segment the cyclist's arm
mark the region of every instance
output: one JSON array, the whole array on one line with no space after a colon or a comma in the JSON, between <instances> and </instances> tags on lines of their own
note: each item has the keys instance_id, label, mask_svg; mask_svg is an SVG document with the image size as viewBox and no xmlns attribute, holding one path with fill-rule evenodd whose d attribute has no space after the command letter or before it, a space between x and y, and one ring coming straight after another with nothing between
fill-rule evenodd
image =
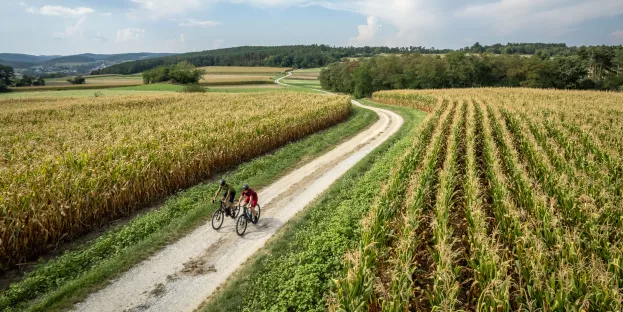
<instances>
[{"instance_id":1,"label":"cyclist's arm","mask_svg":"<svg viewBox=\"0 0 623 312\"><path fill-rule=\"evenodd\" d=\"M221 190L222 188L222 186L219 186L218 190L215 192L215 196L214 194L213 200L215 200L218 194Z\"/></svg>"}]
</instances>

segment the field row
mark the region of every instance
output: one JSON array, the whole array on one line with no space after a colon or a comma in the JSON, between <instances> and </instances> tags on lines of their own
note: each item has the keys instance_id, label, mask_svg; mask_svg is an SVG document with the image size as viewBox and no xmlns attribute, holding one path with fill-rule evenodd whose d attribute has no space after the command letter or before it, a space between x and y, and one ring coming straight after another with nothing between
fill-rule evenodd
<instances>
[{"instance_id":1,"label":"field row","mask_svg":"<svg viewBox=\"0 0 623 312\"><path fill-rule=\"evenodd\" d=\"M620 151L614 147L623 137L623 131L611 131L623 127L623 98L620 94L512 89L471 89L467 90L397 91L376 93L374 99L392 104L431 109L431 113L403 157L394 166L391 177L364 220L360 243L347 259L347 271L336 283L330 301L331 309L399 311L412 310L454 310L501 311L530 310L557 311L621 311L623 299L623 195L623 169Z\"/></svg>"},{"instance_id":2,"label":"field row","mask_svg":"<svg viewBox=\"0 0 623 312\"><path fill-rule=\"evenodd\" d=\"M128 214L134 209L179 189L193 184L217 172L343 120L349 115L350 105L347 97L314 95L291 92L263 93L261 97L253 94L205 94L197 95L177 94L81 99L48 98L0 99L0 252L3 267L29 260L69 237L74 237L111 220Z\"/></svg>"}]
</instances>

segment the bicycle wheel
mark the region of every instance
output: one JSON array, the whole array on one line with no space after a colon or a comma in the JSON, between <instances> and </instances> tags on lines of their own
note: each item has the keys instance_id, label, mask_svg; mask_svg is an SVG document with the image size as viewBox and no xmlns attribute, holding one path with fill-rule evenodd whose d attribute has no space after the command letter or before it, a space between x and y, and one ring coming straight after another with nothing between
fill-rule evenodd
<instances>
[{"instance_id":1,"label":"bicycle wheel","mask_svg":"<svg viewBox=\"0 0 623 312\"><path fill-rule=\"evenodd\" d=\"M245 233L247 226L247 219L244 213L238 217L238 219L236 225L236 233L240 236L241 236Z\"/></svg>"},{"instance_id":2,"label":"bicycle wheel","mask_svg":"<svg viewBox=\"0 0 623 312\"><path fill-rule=\"evenodd\" d=\"M224 211L221 209L217 209L212 215L211 223L213 228L213 229L218 230L222 226L224 219Z\"/></svg>"},{"instance_id":3,"label":"bicycle wheel","mask_svg":"<svg viewBox=\"0 0 623 312\"><path fill-rule=\"evenodd\" d=\"M255 208L257 215L255 216L252 215L252 222L253 224L257 224L259 220L261 211L261 208L259 204L257 204Z\"/></svg>"}]
</instances>

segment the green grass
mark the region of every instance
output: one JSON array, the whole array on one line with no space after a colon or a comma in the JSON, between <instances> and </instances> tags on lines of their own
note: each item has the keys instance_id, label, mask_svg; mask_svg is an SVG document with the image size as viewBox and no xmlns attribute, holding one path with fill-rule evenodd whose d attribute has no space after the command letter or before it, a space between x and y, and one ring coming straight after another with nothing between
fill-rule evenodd
<instances>
[{"instance_id":1,"label":"green grass","mask_svg":"<svg viewBox=\"0 0 623 312\"><path fill-rule=\"evenodd\" d=\"M211 197L215 191L216 183L198 185L181 192L167 200L161 208L139 215L127 224L110 230L105 234L47 262L41 263L21 280L0 294L0 310L5 311L23 310L32 311L54 311L70 308L72 304L84 298L91 292L104 286L106 282L122 273L168 244L182 237L196 227L206 222L216 206L210 203ZM374 112L359 108L353 108L352 116L345 122L287 145L271 153L239 166L224 177L235 185L248 183L259 188L264 186L296 167L302 160L320 155L346 138L351 136L373 123L377 118Z\"/></svg>"},{"instance_id":2,"label":"green grass","mask_svg":"<svg viewBox=\"0 0 623 312\"><path fill-rule=\"evenodd\" d=\"M318 94L318 92L314 90L306 88L289 87L279 88L255 88L251 87L247 88L220 88L212 87L208 89L208 92L236 93L264 92L292 92L311 93Z\"/></svg>"},{"instance_id":3,"label":"green grass","mask_svg":"<svg viewBox=\"0 0 623 312\"><path fill-rule=\"evenodd\" d=\"M308 69L298 69L293 71L293 73L315 73L319 72L324 68L310 68Z\"/></svg>"},{"instance_id":4,"label":"green grass","mask_svg":"<svg viewBox=\"0 0 623 312\"><path fill-rule=\"evenodd\" d=\"M383 182L388 180L392 165L410 145L414 133L426 114L422 112L402 107L390 107L363 100L365 104L391 109L402 115L405 120L403 127L390 139L350 170L316 201L287 223L267 244L264 249L257 253L239 269L217 293L203 306L203 311L326 311L326 298L331 286L331 281L343 270L345 253L356 245L359 240L362 217L367 213L376 195L381 189Z\"/></svg>"},{"instance_id":5,"label":"green grass","mask_svg":"<svg viewBox=\"0 0 623 312\"><path fill-rule=\"evenodd\" d=\"M309 88L316 89L321 89L320 81L318 80L309 80L287 79L283 79L282 82L297 87Z\"/></svg>"}]
</instances>

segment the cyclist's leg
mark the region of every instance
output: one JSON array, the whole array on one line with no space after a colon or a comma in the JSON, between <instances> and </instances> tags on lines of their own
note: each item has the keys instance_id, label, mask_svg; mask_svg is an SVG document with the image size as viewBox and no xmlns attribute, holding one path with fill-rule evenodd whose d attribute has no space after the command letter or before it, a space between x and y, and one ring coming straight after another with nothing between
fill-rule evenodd
<instances>
[{"instance_id":1,"label":"cyclist's leg","mask_svg":"<svg viewBox=\"0 0 623 312\"><path fill-rule=\"evenodd\" d=\"M227 204L223 206L225 206L225 211L227 216L230 216L231 214L231 206ZM222 201L225 203L227 203L227 192L226 190L223 194Z\"/></svg>"},{"instance_id":2,"label":"cyclist's leg","mask_svg":"<svg viewBox=\"0 0 623 312\"><path fill-rule=\"evenodd\" d=\"M251 210L254 216L257 217L257 214L256 209L255 209L257 205L258 199L257 197L253 197L251 200Z\"/></svg>"},{"instance_id":3,"label":"cyclist's leg","mask_svg":"<svg viewBox=\"0 0 623 312\"><path fill-rule=\"evenodd\" d=\"M244 207L250 208L249 210L252 214L253 212L253 208L251 204L250 206L250 202L251 198L250 196L245 196L244 203Z\"/></svg>"},{"instance_id":4,"label":"cyclist's leg","mask_svg":"<svg viewBox=\"0 0 623 312\"><path fill-rule=\"evenodd\" d=\"M233 211L234 207L233 203L234 203L236 193L232 191L231 193L230 191L230 195L228 199L228 204L231 211Z\"/></svg>"}]
</instances>

